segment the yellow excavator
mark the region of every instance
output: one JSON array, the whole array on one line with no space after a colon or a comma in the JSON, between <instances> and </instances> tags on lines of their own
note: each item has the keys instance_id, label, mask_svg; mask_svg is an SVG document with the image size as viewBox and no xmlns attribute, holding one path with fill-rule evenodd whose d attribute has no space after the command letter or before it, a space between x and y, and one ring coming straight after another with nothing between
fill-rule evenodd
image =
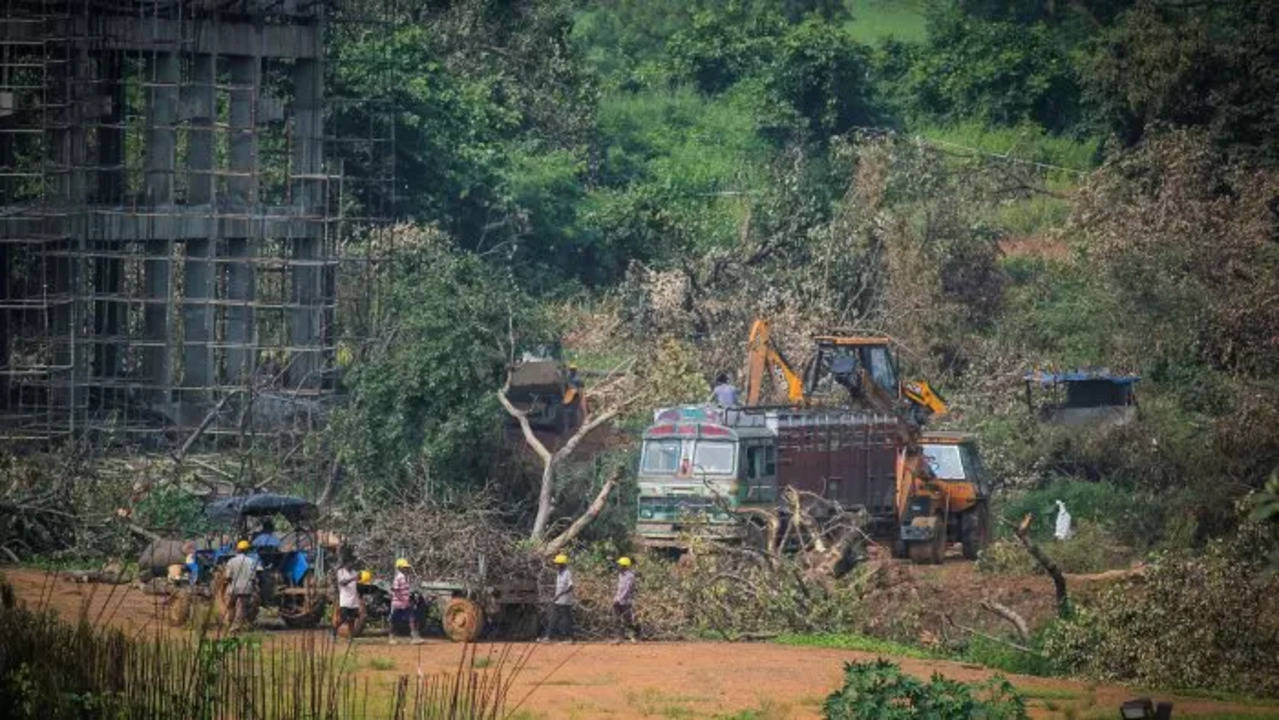
<instances>
[{"instance_id":1,"label":"yellow excavator","mask_svg":"<svg viewBox=\"0 0 1279 720\"><path fill-rule=\"evenodd\" d=\"M962 541L964 557L973 559L986 542L988 533L987 484L972 434L922 430L928 419L947 414L948 405L926 380L900 381L893 355L891 337L858 333L817 335L814 339L814 353L799 373L772 341L768 320L755 319L749 334L745 406L759 407L765 378L777 372L786 383L788 405L807 408L829 405L853 406L867 411L895 415L901 419L896 477L895 510L891 547L896 557L910 557L913 561L941 563L948 542ZM849 393L848 403L838 397L841 387Z\"/></svg>"},{"instance_id":2,"label":"yellow excavator","mask_svg":"<svg viewBox=\"0 0 1279 720\"><path fill-rule=\"evenodd\" d=\"M947 414L948 406L926 380L900 381L893 355L891 338L881 335L859 334L835 334L814 336L814 354L801 372L797 372L772 341L769 321L758 318L752 322L748 342L746 393L746 406L759 406L765 380L775 370L781 375L787 385L787 402L795 406L808 407L839 402L837 386L845 388L854 403L876 412L894 413L905 403L911 420L921 426L930 418Z\"/></svg>"}]
</instances>

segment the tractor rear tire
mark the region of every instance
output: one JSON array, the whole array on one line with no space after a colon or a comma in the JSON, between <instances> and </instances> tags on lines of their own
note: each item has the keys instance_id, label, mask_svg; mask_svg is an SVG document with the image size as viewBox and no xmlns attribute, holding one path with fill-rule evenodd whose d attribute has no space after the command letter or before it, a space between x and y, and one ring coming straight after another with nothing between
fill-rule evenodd
<instances>
[{"instance_id":1,"label":"tractor rear tire","mask_svg":"<svg viewBox=\"0 0 1279 720\"><path fill-rule=\"evenodd\" d=\"M981 550L986 547L989 536L989 507L983 502L973 508L964 514L961 520L961 537L964 558L968 560L976 560Z\"/></svg>"},{"instance_id":2,"label":"tractor rear tire","mask_svg":"<svg viewBox=\"0 0 1279 720\"><path fill-rule=\"evenodd\" d=\"M170 594L166 601L166 619L170 627L178 628L185 627L191 619L193 600L189 590L179 588Z\"/></svg>"},{"instance_id":3,"label":"tractor rear tire","mask_svg":"<svg viewBox=\"0 0 1279 720\"><path fill-rule=\"evenodd\" d=\"M445 635L455 642L472 642L478 638L484 628L484 614L482 608L476 603L466 598L460 597L453 597L446 601L443 607L441 615L441 621Z\"/></svg>"},{"instance_id":4,"label":"tractor rear tire","mask_svg":"<svg viewBox=\"0 0 1279 720\"><path fill-rule=\"evenodd\" d=\"M276 593L279 604L279 616L286 626L293 629L315 628L322 620L327 598L322 590L317 584L314 572L308 572L304 578L300 588L288 588L288 590L300 590L304 592L287 595Z\"/></svg>"}]
</instances>

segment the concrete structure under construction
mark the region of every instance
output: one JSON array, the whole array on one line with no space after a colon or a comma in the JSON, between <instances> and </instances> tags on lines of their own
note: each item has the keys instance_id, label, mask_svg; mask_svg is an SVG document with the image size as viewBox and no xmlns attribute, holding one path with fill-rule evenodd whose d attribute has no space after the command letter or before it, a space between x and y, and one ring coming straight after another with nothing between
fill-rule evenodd
<instances>
[{"instance_id":1,"label":"concrete structure under construction","mask_svg":"<svg viewBox=\"0 0 1279 720\"><path fill-rule=\"evenodd\" d=\"M332 386L338 185L326 162L323 53L327 3L298 0L68 0L0 0L0 439L37 440L95 432L118 434L242 431L247 403L280 417L314 407Z\"/></svg>"}]
</instances>

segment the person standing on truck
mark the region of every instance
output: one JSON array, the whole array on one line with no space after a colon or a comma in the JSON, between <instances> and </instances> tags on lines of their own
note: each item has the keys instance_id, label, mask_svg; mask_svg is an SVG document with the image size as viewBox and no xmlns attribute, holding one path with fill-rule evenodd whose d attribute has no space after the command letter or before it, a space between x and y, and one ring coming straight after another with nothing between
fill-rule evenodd
<instances>
[{"instance_id":1,"label":"person standing on truck","mask_svg":"<svg viewBox=\"0 0 1279 720\"><path fill-rule=\"evenodd\" d=\"M251 548L251 542L241 539L236 546L236 555L226 562L225 569L227 580L228 607L231 615L229 631L233 633L239 630L242 624L250 623L249 617L258 581L257 574L263 569L256 558L248 554Z\"/></svg>"},{"instance_id":2,"label":"person standing on truck","mask_svg":"<svg viewBox=\"0 0 1279 720\"><path fill-rule=\"evenodd\" d=\"M722 372L717 375L712 392L711 401L724 408L739 407L739 392L738 388L729 382L729 376Z\"/></svg>"},{"instance_id":3,"label":"person standing on truck","mask_svg":"<svg viewBox=\"0 0 1279 720\"><path fill-rule=\"evenodd\" d=\"M353 568L353 562L349 552L344 552L336 574L338 590L339 607L333 628L335 638L344 624L348 629L348 637L353 640L357 635L362 606L358 589L359 575Z\"/></svg>"},{"instance_id":4,"label":"person standing on truck","mask_svg":"<svg viewBox=\"0 0 1279 720\"><path fill-rule=\"evenodd\" d=\"M412 570L412 566L406 558L401 557L396 560L395 565L396 570L391 588L391 623L392 627L389 633L389 644L398 644L394 628L397 625L406 623L410 626L411 636L410 644L421 644L425 641L421 636L416 615L413 608L411 593L412 585L409 578L408 572Z\"/></svg>"},{"instance_id":5,"label":"person standing on truck","mask_svg":"<svg viewBox=\"0 0 1279 720\"><path fill-rule=\"evenodd\" d=\"M634 618L633 603L635 588L635 574L632 568L631 558L623 556L617 560L618 573L617 586L613 602L613 609L618 622L618 635L613 644L619 644L624 640L628 640L632 643L638 642L639 628Z\"/></svg>"},{"instance_id":6,"label":"person standing on truck","mask_svg":"<svg viewBox=\"0 0 1279 720\"><path fill-rule=\"evenodd\" d=\"M568 556L562 553L554 556L553 563L557 568L555 591L552 601L552 616L547 632L539 641L545 642L557 637L563 643L572 643L574 634L572 610L574 602L574 587L572 573L570 569Z\"/></svg>"}]
</instances>

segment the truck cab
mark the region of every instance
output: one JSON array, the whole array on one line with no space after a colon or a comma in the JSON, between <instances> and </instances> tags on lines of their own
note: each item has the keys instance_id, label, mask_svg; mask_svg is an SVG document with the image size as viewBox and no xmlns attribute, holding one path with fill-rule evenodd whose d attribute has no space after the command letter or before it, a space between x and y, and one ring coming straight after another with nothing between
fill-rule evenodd
<instances>
[{"instance_id":1,"label":"truck cab","mask_svg":"<svg viewBox=\"0 0 1279 720\"><path fill-rule=\"evenodd\" d=\"M776 451L771 432L764 423L740 423L725 416L736 411L704 406L681 406L656 411L653 424L644 432L638 473L639 497L636 531L645 543L654 546L678 546L681 533L695 525L713 535L729 539L741 532L731 513L746 504L773 504L776 499Z\"/></svg>"}]
</instances>

